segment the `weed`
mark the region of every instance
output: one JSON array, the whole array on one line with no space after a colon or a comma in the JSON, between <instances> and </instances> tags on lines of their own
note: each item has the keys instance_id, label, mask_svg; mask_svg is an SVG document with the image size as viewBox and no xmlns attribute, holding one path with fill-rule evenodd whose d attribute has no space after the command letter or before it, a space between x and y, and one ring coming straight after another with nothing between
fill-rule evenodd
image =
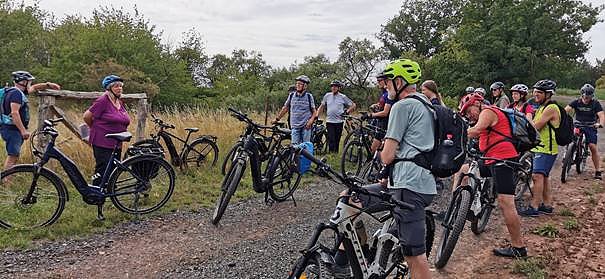
<instances>
[{"instance_id":1,"label":"weed","mask_svg":"<svg viewBox=\"0 0 605 279\"><path fill-rule=\"evenodd\" d=\"M526 275L529 279L541 279L546 278L548 274L545 269L545 265L541 258L532 257L530 258L522 259L518 259L514 260L513 265L513 272Z\"/></svg>"},{"instance_id":2,"label":"weed","mask_svg":"<svg viewBox=\"0 0 605 279\"><path fill-rule=\"evenodd\" d=\"M568 208L564 208L560 210L559 213L560 216L571 217L575 217L575 213Z\"/></svg>"},{"instance_id":3,"label":"weed","mask_svg":"<svg viewBox=\"0 0 605 279\"><path fill-rule=\"evenodd\" d=\"M563 223L564 228L568 230L579 230L580 226L578 222L575 218L571 218L567 220Z\"/></svg>"},{"instance_id":4,"label":"weed","mask_svg":"<svg viewBox=\"0 0 605 279\"><path fill-rule=\"evenodd\" d=\"M544 225L533 230L533 233L544 237L555 238L559 233L558 229L554 225L550 223L549 223L544 224Z\"/></svg>"},{"instance_id":5,"label":"weed","mask_svg":"<svg viewBox=\"0 0 605 279\"><path fill-rule=\"evenodd\" d=\"M590 197L589 195L589 203L593 206L595 206L597 203L597 201L595 197L593 196L595 195L591 195Z\"/></svg>"}]
</instances>

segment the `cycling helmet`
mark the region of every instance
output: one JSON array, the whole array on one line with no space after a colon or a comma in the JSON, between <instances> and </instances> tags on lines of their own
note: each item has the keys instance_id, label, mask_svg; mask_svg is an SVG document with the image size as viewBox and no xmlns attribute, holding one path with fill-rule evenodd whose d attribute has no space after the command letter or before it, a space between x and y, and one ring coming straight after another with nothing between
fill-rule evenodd
<instances>
[{"instance_id":1,"label":"cycling helmet","mask_svg":"<svg viewBox=\"0 0 605 279\"><path fill-rule=\"evenodd\" d=\"M475 92L475 88L471 86L470 86L466 88L465 91L465 92L469 94Z\"/></svg>"},{"instance_id":2,"label":"cycling helmet","mask_svg":"<svg viewBox=\"0 0 605 279\"><path fill-rule=\"evenodd\" d=\"M481 95L476 93L472 93L463 97L460 102L459 107L459 111L464 114L465 110L470 106L476 103L477 102L483 103L484 99L485 98Z\"/></svg>"},{"instance_id":3,"label":"cycling helmet","mask_svg":"<svg viewBox=\"0 0 605 279\"><path fill-rule=\"evenodd\" d=\"M590 96L590 97L594 96L594 94L595 90L593 86L589 84L585 84L581 87L580 91L583 97L584 96Z\"/></svg>"},{"instance_id":4,"label":"cycling helmet","mask_svg":"<svg viewBox=\"0 0 605 279\"><path fill-rule=\"evenodd\" d=\"M16 83L26 80L28 81L33 80L36 78L30 73L26 71L16 71L11 73L12 80Z\"/></svg>"},{"instance_id":5,"label":"cycling helmet","mask_svg":"<svg viewBox=\"0 0 605 279\"><path fill-rule=\"evenodd\" d=\"M479 87L480 88L476 88L474 91L474 93L480 94L481 96L485 96L486 92L487 91L483 88Z\"/></svg>"},{"instance_id":6,"label":"cycling helmet","mask_svg":"<svg viewBox=\"0 0 605 279\"><path fill-rule=\"evenodd\" d=\"M343 87L343 83L342 82L338 80L335 80L331 82L330 85L330 86L334 86Z\"/></svg>"},{"instance_id":7,"label":"cycling helmet","mask_svg":"<svg viewBox=\"0 0 605 279\"><path fill-rule=\"evenodd\" d=\"M529 90L527 86L523 84L515 84L515 85L511 87L510 91L512 92L515 91L521 93L523 95L527 95L528 91Z\"/></svg>"},{"instance_id":8,"label":"cycling helmet","mask_svg":"<svg viewBox=\"0 0 605 279\"><path fill-rule=\"evenodd\" d=\"M311 81L309 77L305 75L301 75L299 76L294 80L296 81L300 81L306 84L309 84Z\"/></svg>"},{"instance_id":9,"label":"cycling helmet","mask_svg":"<svg viewBox=\"0 0 605 279\"><path fill-rule=\"evenodd\" d=\"M419 82L421 77L421 71L420 67L418 63L409 59L398 59L389 63L386 67L383 73L384 76L389 79L394 79L397 77L401 77L409 84L415 84Z\"/></svg>"},{"instance_id":10,"label":"cycling helmet","mask_svg":"<svg viewBox=\"0 0 605 279\"><path fill-rule=\"evenodd\" d=\"M102 81L102 88L106 90L109 90L109 87L112 83L117 82L123 82L123 79L120 77L116 75L107 75Z\"/></svg>"},{"instance_id":11,"label":"cycling helmet","mask_svg":"<svg viewBox=\"0 0 605 279\"><path fill-rule=\"evenodd\" d=\"M551 80L545 79L546 80L541 80L537 82L536 83L533 87L535 89L539 89L537 90L543 91L547 93L555 94L556 84L555 82Z\"/></svg>"},{"instance_id":12,"label":"cycling helmet","mask_svg":"<svg viewBox=\"0 0 605 279\"><path fill-rule=\"evenodd\" d=\"M495 82L490 86L490 90L501 89L503 89L505 87L504 83L497 81L499 82Z\"/></svg>"},{"instance_id":13,"label":"cycling helmet","mask_svg":"<svg viewBox=\"0 0 605 279\"><path fill-rule=\"evenodd\" d=\"M383 73L382 71L381 73L376 76L377 81L384 80L387 78Z\"/></svg>"}]
</instances>

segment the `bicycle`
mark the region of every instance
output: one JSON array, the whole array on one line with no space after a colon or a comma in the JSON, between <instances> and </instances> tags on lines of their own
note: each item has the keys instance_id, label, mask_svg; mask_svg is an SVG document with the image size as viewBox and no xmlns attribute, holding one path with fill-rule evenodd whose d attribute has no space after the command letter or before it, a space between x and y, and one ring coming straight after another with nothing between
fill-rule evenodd
<instances>
[{"instance_id":1,"label":"bicycle","mask_svg":"<svg viewBox=\"0 0 605 279\"><path fill-rule=\"evenodd\" d=\"M587 159L591 156L590 152L589 145L585 138L584 131L585 128L593 128L595 123L596 122L584 122L574 121L574 132L575 138L573 142L566 147L563 157L563 162L561 174L561 182L566 183L571 167L575 164L577 174L580 174L586 170L587 163Z\"/></svg>"},{"instance_id":2,"label":"bicycle","mask_svg":"<svg viewBox=\"0 0 605 279\"><path fill-rule=\"evenodd\" d=\"M377 132L380 133L384 133L384 130L379 127L369 124L361 125L358 130L354 131L352 139L347 143L346 143L341 156L341 172L344 176L349 172L357 176L370 181L374 181L374 176L379 172L382 167L379 155L379 150L372 152L371 148L373 140L373 134Z\"/></svg>"},{"instance_id":3,"label":"bicycle","mask_svg":"<svg viewBox=\"0 0 605 279\"><path fill-rule=\"evenodd\" d=\"M395 278L409 278L411 272L401 253L401 248L398 237L389 232L390 228L395 224L392 211L397 207L404 209L412 209L416 206L395 199L388 192L372 193L362 187L363 181L353 176L345 176L335 171L328 165L314 157L305 150L293 147L299 153L313 162L327 174L331 180L338 182L349 188L350 195L338 198L335 210L329 221L318 224L306 247L301 252L302 254L296 262L289 275L289 279L312 278L334 278L333 270L335 265L334 256L339 247L343 245L353 274L344 278L384 278L395 275ZM376 220L383 225L376 232L369 243L364 243L363 239L367 239L367 233L364 227L355 225L356 221L368 217ZM377 205L366 208L361 208L350 202L352 197L359 194L378 197L382 202ZM430 253L434 235L435 226L432 212L426 210L426 234L427 258ZM335 235L335 242L331 247L318 243L320 236L326 231L333 231ZM381 216L375 216L381 212L387 212Z\"/></svg>"},{"instance_id":4,"label":"bicycle","mask_svg":"<svg viewBox=\"0 0 605 279\"><path fill-rule=\"evenodd\" d=\"M514 182L515 188L515 203L517 208L526 208L533 194L531 186L532 182L533 156L533 152L526 152L520 157L519 162L523 165L517 169ZM525 193L529 192L529 196Z\"/></svg>"},{"instance_id":5,"label":"bicycle","mask_svg":"<svg viewBox=\"0 0 605 279\"><path fill-rule=\"evenodd\" d=\"M436 268L443 268L447 263L452 254L461 233L467 220L471 221L471 229L474 234L478 235L484 232L489 220L492 211L495 207L495 202L497 196L492 178L481 178L479 171L479 161L486 160L491 160L496 161L495 165L503 164L516 169L523 167L523 164L517 162L487 157L482 157L472 148L468 153L473 160L471 161L468 173L463 173L459 178L458 183L459 187L453 192L450 202L442 222L443 229L440 241L438 243L435 260L434 264ZM468 177L468 185L462 185L464 177Z\"/></svg>"},{"instance_id":6,"label":"bicycle","mask_svg":"<svg viewBox=\"0 0 605 279\"><path fill-rule=\"evenodd\" d=\"M106 199L110 199L116 208L123 212L139 215L149 213L159 209L167 203L174 191L175 175L172 166L161 157L151 154L139 154L122 161L118 160L121 144L130 140L132 136L129 132L106 134L107 138L114 139L118 142L113 150L110 161L103 174L100 185L89 185L73 160L63 153L56 147L55 142L59 134L54 126L63 119L45 120L42 129L32 135L32 142L37 133L50 138L44 152L34 149L34 154L40 159L38 163L17 165L3 172L0 178L2 182L0 186L0 227L6 228L27 229L51 225L60 217L69 198L68 192L62 179L54 172L44 166L52 159L57 160L69 178L71 182L87 204L97 205L97 218L104 221L103 206Z\"/></svg>"},{"instance_id":7,"label":"bicycle","mask_svg":"<svg viewBox=\"0 0 605 279\"><path fill-rule=\"evenodd\" d=\"M328 149L327 134L327 129L326 125L322 119L315 120L312 128L312 132L311 141L314 147L314 152L317 154L326 154Z\"/></svg>"},{"instance_id":8,"label":"bicycle","mask_svg":"<svg viewBox=\"0 0 605 279\"><path fill-rule=\"evenodd\" d=\"M298 186L302 176L298 169L297 160L289 148L281 147L275 149L268 160L264 173L261 173L260 144L257 137L262 129L270 129L280 137L286 137L290 135L291 131L287 129L280 128L275 126L265 126L255 123L244 114L232 108L228 108L232 116L247 124L247 136L243 143L242 151L237 153L224 178L221 185L221 194L217 200L214 212L212 218L212 224L217 225L224 213L231 197L234 193L242 178L248 161L250 165L253 187L256 192L265 193L265 202L269 202L269 197L274 200L279 202L284 201L291 197ZM277 142L281 142L280 138Z\"/></svg>"},{"instance_id":9,"label":"bicycle","mask_svg":"<svg viewBox=\"0 0 605 279\"><path fill-rule=\"evenodd\" d=\"M203 135L195 139L189 143L190 138L192 133L198 132L200 128L184 128L188 132L185 140L165 130L171 129L175 129L174 125L166 123L152 114L153 121L155 124L157 132L151 135L151 139L145 139L135 142L132 146L151 148L163 148L159 139L163 139L171 158L172 165L179 167L183 171L187 169L191 166L204 167L213 167L217 163L219 150L216 141L217 137L210 135ZM177 151L174 143L173 138L177 140L183 144L181 150Z\"/></svg>"}]
</instances>

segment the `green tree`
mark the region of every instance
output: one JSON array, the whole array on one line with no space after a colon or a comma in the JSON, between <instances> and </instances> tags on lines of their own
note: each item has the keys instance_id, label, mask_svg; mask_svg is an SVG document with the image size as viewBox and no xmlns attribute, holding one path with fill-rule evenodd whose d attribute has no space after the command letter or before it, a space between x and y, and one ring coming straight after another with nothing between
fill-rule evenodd
<instances>
[{"instance_id":1,"label":"green tree","mask_svg":"<svg viewBox=\"0 0 605 279\"><path fill-rule=\"evenodd\" d=\"M210 83L207 70L208 70L209 57L205 52L205 47L200 33L196 29L191 29L183 34L184 38L180 46L176 49L175 54L177 57L185 62L194 82L197 87L209 87Z\"/></svg>"},{"instance_id":2,"label":"green tree","mask_svg":"<svg viewBox=\"0 0 605 279\"><path fill-rule=\"evenodd\" d=\"M376 67L384 60L386 53L383 49L375 47L370 40L366 39L360 40L354 40L347 36L339 45L340 54L337 62L340 64L340 68L343 72L343 77L352 87L369 92L368 85L369 87L371 76L380 70Z\"/></svg>"}]
</instances>

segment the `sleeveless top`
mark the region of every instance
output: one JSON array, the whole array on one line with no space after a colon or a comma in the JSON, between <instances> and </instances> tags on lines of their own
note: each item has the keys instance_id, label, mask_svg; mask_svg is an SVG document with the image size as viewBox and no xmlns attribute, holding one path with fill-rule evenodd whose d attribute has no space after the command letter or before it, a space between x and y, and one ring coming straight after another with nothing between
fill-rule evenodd
<instances>
[{"instance_id":1,"label":"sleeveless top","mask_svg":"<svg viewBox=\"0 0 605 279\"><path fill-rule=\"evenodd\" d=\"M531 150L533 152L555 155L558 153L558 146L556 142L555 132L554 129L550 128L550 125L546 124L539 132L541 141L541 146L538 146ZM545 109L551 107L560 115L559 109L556 104L551 104L547 106L540 106L536 112L535 111L534 122L538 122L541 118ZM559 127L560 123L554 123L550 122L555 129Z\"/></svg>"},{"instance_id":2,"label":"sleeveless top","mask_svg":"<svg viewBox=\"0 0 605 279\"><path fill-rule=\"evenodd\" d=\"M483 152L485 157L490 157L500 159L509 159L517 157L518 154L513 144L511 143L510 139L502 135L506 135L512 138L512 132L507 117L503 112L496 108L488 105L487 109L497 114L498 119L497 123L493 127L489 127L480 133L479 144L480 151ZM486 165L493 164L494 162L489 160L485 162ZM497 131L497 133L493 131Z\"/></svg>"}]
</instances>

